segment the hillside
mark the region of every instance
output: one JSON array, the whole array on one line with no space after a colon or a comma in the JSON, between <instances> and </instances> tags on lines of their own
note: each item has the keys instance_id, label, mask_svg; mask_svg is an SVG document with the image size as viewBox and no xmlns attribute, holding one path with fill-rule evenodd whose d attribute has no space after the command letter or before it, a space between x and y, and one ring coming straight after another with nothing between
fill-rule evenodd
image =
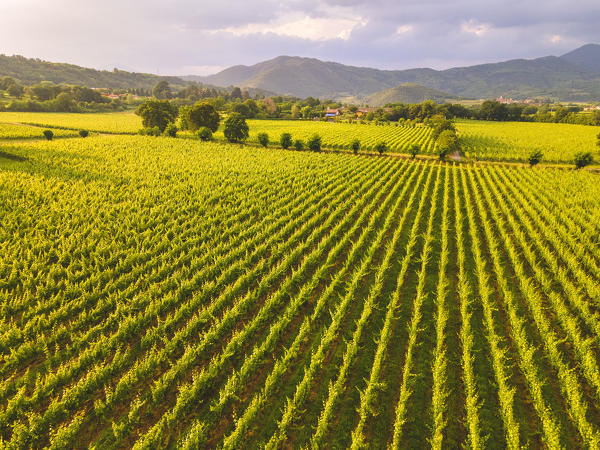
<instances>
[{"instance_id":1,"label":"hillside","mask_svg":"<svg viewBox=\"0 0 600 450\"><path fill-rule=\"evenodd\" d=\"M282 56L251 66L234 66L208 77L195 77L198 81L223 86L233 85L260 88L284 94L289 94L301 97L312 96L337 98L350 97L363 97L407 83L415 83L456 96L475 98L488 98L504 95L518 98L533 97L551 97L563 100L593 100L600 97L600 72L595 69L600 60L597 56L600 45L589 45L561 57L549 56L530 60L519 59L496 63L448 69L439 71L425 68L393 71L343 65L335 62L325 62L312 58Z\"/></svg>"},{"instance_id":2,"label":"hillside","mask_svg":"<svg viewBox=\"0 0 600 450\"><path fill-rule=\"evenodd\" d=\"M562 59L587 69L600 73L600 45L594 44L589 44L581 47L560 57Z\"/></svg>"},{"instance_id":3,"label":"hillside","mask_svg":"<svg viewBox=\"0 0 600 450\"><path fill-rule=\"evenodd\" d=\"M151 89L159 80L165 80L175 87L182 87L187 83L179 77L164 77L151 74L127 72L119 70L105 71L81 67L76 65L43 61L39 59L31 59L20 56L10 56L0 55L0 77L9 76L15 78L24 84L29 85L44 81L51 81L55 83L75 84L90 87L99 87L120 89L133 88L140 88Z\"/></svg>"},{"instance_id":4,"label":"hillside","mask_svg":"<svg viewBox=\"0 0 600 450\"><path fill-rule=\"evenodd\" d=\"M419 103L428 100L432 100L438 103L442 103L446 100L457 97L450 94L414 83L405 83L401 85L387 90L380 91L365 98L365 103L371 106L382 106L389 103Z\"/></svg>"}]
</instances>

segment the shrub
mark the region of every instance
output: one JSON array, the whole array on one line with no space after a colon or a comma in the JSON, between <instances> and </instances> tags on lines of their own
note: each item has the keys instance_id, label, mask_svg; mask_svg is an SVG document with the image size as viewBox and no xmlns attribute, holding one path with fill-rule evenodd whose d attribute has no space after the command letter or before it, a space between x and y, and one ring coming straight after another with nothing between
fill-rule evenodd
<instances>
[{"instance_id":1,"label":"shrub","mask_svg":"<svg viewBox=\"0 0 600 450\"><path fill-rule=\"evenodd\" d=\"M420 152L420 146L417 144L412 144L409 149L409 153L411 154L412 159L415 159L417 154Z\"/></svg>"},{"instance_id":2,"label":"shrub","mask_svg":"<svg viewBox=\"0 0 600 450\"><path fill-rule=\"evenodd\" d=\"M249 135L249 129L245 119L241 114L237 113L231 113L225 122L225 126L224 133L226 139L230 142L234 143L243 141L247 139Z\"/></svg>"},{"instance_id":3,"label":"shrub","mask_svg":"<svg viewBox=\"0 0 600 450\"><path fill-rule=\"evenodd\" d=\"M44 137L49 141L51 141L53 138L54 134L52 130L47 129L43 131L43 133Z\"/></svg>"},{"instance_id":4,"label":"shrub","mask_svg":"<svg viewBox=\"0 0 600 450\"><path fill-rule=\"evenodd\" d=\"M384 142L380 142L375 145L374 149L381 155L385 152L387 151L387 144Z\"/></svg>"},{"instance_id":5,"label":"shrub","mask_svg":"<svg viewBox=\"0 0 600 450\"><path fill-rule=\"evenodd\" d=\"M166 127L164 131L164 135L166 136L175 138L177 134L178 129L176 125L173 123L169 123Z\"/></svg>"},{"instance_id":6,"label":"shrub","mask_svg":"<svg viewBox=\"0 0 600 450\"><path fill-rule=\"evenodd\" d=\"M531 152L528 158L528 160L530 167L532 167L538 164L541 160L543 156L543 154L540 150L536 150L532 152Z\"/></svg>"},{"instance_id":7,"label":"shrub","mask_svg":"<svg viewBox=\"0 0 600 450\"><path fill-rule=\"evenodd\" d=\"M280 144L283 149L288 149L292 144L292 135L289 133L282 133L280 139Z\"/></svg>"},{"instance_id":8,"label":"shrub","mask_svg":"<svg viewBox=\"0 0 600 450\"><path fill-rule=\"evenodd\" d=\"M593 156L591 152L579 152L575 154L574 160L576 168L577 169L579 169L587 166L593 163Z\"/></svg>"},{"instance_id":9,"label":"shrub","mask_svg":"<svg viewBox=\"0 0 600 450\"><path fill-rule=\"evenodd\" d=\"M89 134L90 133L86 130L80 130L79 133L80 137L84 138L88 136Z\"/></svg>"},{"instance_id":10,"label":"shrub","mask_svg":"<svg viewBox=\"0 0 600 450\"><path fill-rule=\"evenodd\" d=\"M294 141L294 146L296 150L300 151L304 149L304 143L302 140L298 139Z\"/></svg>"},{"instance_id":11,"label":"shrub","mask_svg":"<svg viewBox=\"0 0 600 450\"><path fill-rule=\"evenodd\" d=\"M312 151L320 151L321 149L322 138L317 134L313 134L309 139L307 143L307 147Z\"/></svg>"},{"instance_id":12,"label":"shrub","mask_svg":"<svg viewBox=\"0 0 600 450\"><path fill-rule=\"evenodd\" d=\"M269 137L267 133L263 132L262 132L257 135L257 136L259 144L264 147L267 147L269 143Z\"/></svg>"},{"instance_id":13,"label":"shrub","mask_svg":"<svg viewBox=\"0 0 600 450\"><path fill-rule=\"evenodd\" d=\"M213 138L212 137L213 134L211 129L207 127L202 127L198 129L197 133L196 133L199 139L203 141L209 141Z\"/></svg>"},{"instance_id":14,"label":"shrub","mask_svg":"<svg viewBox=\"0 0 600 450\"><path fill-rule=\"evenodd\" d=\"M355 155L356 154L357 154L360 149L361 144L359 139L355 139L350 143L350 147Z\"/></svg>"},{"instance_id":15,"label":"shrub","mask_svg":"<svg viewBox=\"0 0 600 450\"><path fill-rule=\"evenodd\" d=\"M153 127L149 127L143 128L138 131L138 134L143 135L156 137L161 135L162 134L160 128L157 126Z\"/></svg>"}]
</instances>

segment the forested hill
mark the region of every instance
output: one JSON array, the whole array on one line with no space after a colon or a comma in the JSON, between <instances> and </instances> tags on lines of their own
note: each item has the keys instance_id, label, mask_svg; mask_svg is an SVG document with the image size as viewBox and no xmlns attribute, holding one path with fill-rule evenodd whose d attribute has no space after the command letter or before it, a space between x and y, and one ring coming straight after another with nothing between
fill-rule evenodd
<instances>
[{"instance_id":1,"label":"forested hill","mask_svg":"<svg viewBox=\"0 0 600 450\"><path fill-rule=\"evenodd\" d=\"M86 86L118 89L137 88L151 89L159 80L165 80L175 87L182 87L187 83L182 79L175 77L163 77L151 74L129 72L120 70L106 71L97 70L64 63L54 63L35 59L31 59L20 56L10 56L0 55L0 78L8 76L18 80L25 85L29 85L45 81Z\"/></svg>"},{"instance_id":2,"label":"forested hill","mask_svg":"<svg viewBox=\"0 0 600 450\"><path fill-rule=\"evenodd\" d=\"M472 98L492 98L502 95L516 98L537 97L583 101L597 100L600 96L600 45L590 44L560 57L550 56L533 59L519 59L495 63L441 70L423 68L404 70L382 70L370 68L349 66L333 62L326 62L311 58L282 56L250 66L234 66L208 77L189 77L197 81L223 86L233 85L266 89L283 94L289 94L301 97L312 96L334 98L363 97L407 83L414 83L457 96Z\"/></svg>"}]
</instances>

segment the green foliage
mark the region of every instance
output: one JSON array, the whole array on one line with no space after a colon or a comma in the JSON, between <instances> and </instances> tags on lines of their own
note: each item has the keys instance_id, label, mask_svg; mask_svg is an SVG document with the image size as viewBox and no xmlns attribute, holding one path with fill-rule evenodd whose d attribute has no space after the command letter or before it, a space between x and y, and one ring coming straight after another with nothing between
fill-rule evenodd
<instances>
[{"instance_id":1,"label":"green foliage","mask_svg":"<svg viewBox=\"0 0 600 450\"><path fill-rule=\"evenodd\" d=\"M144 128L151 128L158 127L161 133L163 132L168 124L174 122L177 116L177 107L166 100L148 100L137 108L136 113L138 115L142 118L142 123Z\"/></svg>"},{"instance_id":2,"label":"green foliage","mask_svg":"<svg viewBox=\"0 0 600 450\"><path fill-rule=\"evenodd\" d=\"M294 142L294 148L298 151L300 151L304 149L304 141L300 139L296 139Z\"/></svg>"},{"instance_id":3,"label":"green foliage","mask_svg":"<svg viewBox=\"0 0 600 450\"><path fill-rule=\"evenodd\" d=\"M312 151L317 151L317 152L321 150L321 146L322 138L317 134L313 134L309 139L307 143L307 147Z\"/></svg>"},{"instance_id":4,"label":"green foliage","mask_svg":"<svg viewBox=\"0 0 600 450\"><path fill-rule=\"evenodd\" d=\"M267 133L263 132L262 132L257 135L257 138L260 145L266 148L268 146L269 142L269 136Z\"/></svg>"},{"instance_id":5,"label":"green foliage","mask_svg":"<svg viewBox=\"0 0 600 450\"><path fill-rule=\"evenodd\" d=\"M574 155L574 161L576 168L576 169L580 169L592 164L594 161L593 156L591 152L579 152Z\"/></svg>"},{"instance_id":6,"label":"green foliage","mask_svg":"<svg viewBox=\"0 0 600 450\"><path fill-rule=\"evenodd\" d=\"M213 133L217 131L220 121L220 116L216 109L212 104L205 102L197 102L191 109L187 110L186 118L188 127L192 132L202 127L208 127Z\"/></svg>"},{"instance_id":7,"label":"green foliage","mask_svg":"<svg viewBox=\"0 0 600 450\"><path fill-rule=\"evenodd\" d=\"M451 131L456 132L456 128L452 120L446 119L442 116L434 116L431 121L432 127L433 128L432 137L433 140L437 140L437 139L441 133L447 130Z\"/></svg>"},{"instance_id":8,"label":"green foliage","mask_svg":"<svg viewBox=\"0 0 600 450\"><path fill-rule=\"evenodd\" d=\"M53 131L48 129L44 130L43 129L43 134L45 138L49 141L50 141L53 139L54 135Z\"/></svg>"},{"instance_id":9,"label":"green foliage","mask_svg":"<svg viewBox=\"0 0 600 450\"><path fill-rule=\"evenodd\" d=\"M410 152L412 159L416 158L417 154L419 154L420 150L420 146L417 144L412 144L409 148L409 154Z\"/></svg>"},{"instance_id":10,"label":"green foliage","mask_svg":"<svg viewBox=\"0 0 600 450\"><path fill-rule=\"evenodd\" d=\"M146 136L151 136L156 137L161 136L163 132L162 132L158 126L154 126L156 127L147 127L143 128L138 131L138 134Z\"/></svg>"},{"instance_id":11,"label":"green foliage","mask_svg":"<svg viewBox=\"0 0 600 450\"><path fill-rule=\"evenodd\" d=\"M243 116L238 113L231 113L224 123L224 135L227 140L232 143L237 142L243 142L248 138L249 134L249 128Z\"/></svg>"},{"instance_id":12,"label":"green foliage","mask_svg":"<svg viewBox=\"0 0 600 450\"><path fill-rule=\"evenodd\" d=\"M388 150L388 147L386 143L384 142L378 142L374 147L375 151L376 151L381 155Z\"/></svg>"},{"instance_id":13,"label":"green foliage","mask_svg":"<svg viewBox=\"0 0 600 450\"><path fill-rule=\"evenodd\" d=\"M541 150L535 150L530 153L530 154L528 158L528 162L531 167L535 166L536 165L540 162L543 157L543 154Z\"/></svg>"},{"instance_id":14,"label":"green foliage","mask_svg":"<svg viewBox=\"0 0 600 450\"><path fill-rule=\"evenodd\" d=\"M451 130L444 130L439 136L436 142L436 152L440 160L444 160L448 155L455 152L460 151L460 145L459 140L455 132Z\"/></svg>"},{"instance_id":15,"label":"green foliage","mask_svg":"<svg viewBox=\"0 0 600 450\"><path fill-rule=\"evenodd\" d=\"M285 132L281 134L280 139L280 144L283 149L288 149L292 144L292 135L289 133Z\"/></svg>"},{"instance_id":16,"label":"green foliage","mask_svg":"<svg viewBox=\"0 0 600 450\"><path fill-rule=\"evenodd\" d=\"M357 154L360 149L361 145L361 143L359 139L353 139L350 144L350 147L354 154Z\"/></svg>"},{"instance_id":17,"label":"green foliage","mask_svg":"<svg viewBox=\"0 0 600 450\"><path fill-rule=\"evenodd\" d=\"M207 127L203 127L199 128L196 134L200 140L204 141L208 141L212 140L213 134L211 129Z\"/></svg>"},{"instance_id":18,"label":"green foliage","mask_svg":"<svg viewBox=\"0 0 600 450\"><path fill-rule=\"evenodd\" d=\"M80 137L84 138L88 137L89 133L89 131L87 130L79 130L79 132L78 132L80 136Z\"/></svg>"},{"instance_id":19,"label":"green foliage","mask_svg":"<svg viewBox=\"0 0 600 450\"><path fill-rule=\"evenodd\" d=\"M166 136L175 138L177 134L178 129L176 125L173 123L169 123L166 127L163 134Z\"/></svg>"},{"instance_id":20,"label":"green foliage","mask_svg":"<svg viewBox=\"0 0 600 450\"><path fill-rule=\"evenodd\" d=\"M156 84L152 90L152 95L157 99L161 100L165 100L171 98L172 94L171 92L171 88L169 84L166 80L161 80Z\"/></svg>"}]
</instances>

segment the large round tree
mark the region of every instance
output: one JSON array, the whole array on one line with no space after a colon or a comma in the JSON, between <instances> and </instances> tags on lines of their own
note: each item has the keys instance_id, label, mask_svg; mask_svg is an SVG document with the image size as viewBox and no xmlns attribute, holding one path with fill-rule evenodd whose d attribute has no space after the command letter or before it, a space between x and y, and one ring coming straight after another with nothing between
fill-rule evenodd
<instances>
[{"instance_id":1,"label":"large round tree","mask_svg":"<svg viewBox=\"0 0 600 450\"><path fill-rule=\"evenodd\" d=\"M162 133L168 124L175 121L177 114L177 107L166 100L148 100L137 108L136 112L142 119L143 128L151 128L158 127Z\"/></svg>"},{"instance_id":2,"label":"large round tree","mask_svg":"<svg viewBox=\"0 0 600 450\"><path fill-rule=\"evenodd\" d=\"M249 134L249 128L245 120L241 114L237 113L231 113L224 123L225 127L224 130L224 134L226 138L229 142L239 142L243 141L248 138Z\"/></svg>"},{"instance_id":3,"label":"large round tree","mask_svg":"<svg viewBox=\"0 0 600 450\"><path fill-rule=\"evenodd\" d=\"M195 131L203 127L209 128L212 132L216 132L219 126L220 118L219 114L213 105L203 102L197 102L187 113L187 123L190 130Z\"/></svg>"}]
</instances>

